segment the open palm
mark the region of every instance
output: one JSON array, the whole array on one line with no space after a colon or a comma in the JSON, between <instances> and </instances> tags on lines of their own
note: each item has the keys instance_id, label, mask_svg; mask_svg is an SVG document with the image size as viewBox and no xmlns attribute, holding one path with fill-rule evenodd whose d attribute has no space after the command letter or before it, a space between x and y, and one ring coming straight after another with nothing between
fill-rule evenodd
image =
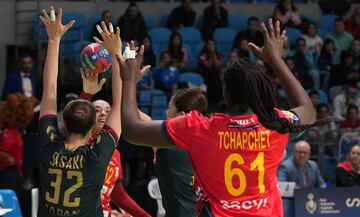
<instances>
[{"instance_id":1,"label":"open palm","mask_svg":"<svg viewBox=\"0 0 360 217\"><path fill-rule=\"evenodd\" d=\"M43 10L41 15L39 17L45 25L48 36L50 40L60 40L63 35L72 27L75 22L74 20L71 21L65 25L62 24L62 10L60 7L58 10L58 14L56 18L55 13L55 12L53 7L51 5L50 10L50 18L46 10Z\"/></svg>"}]
</instances>

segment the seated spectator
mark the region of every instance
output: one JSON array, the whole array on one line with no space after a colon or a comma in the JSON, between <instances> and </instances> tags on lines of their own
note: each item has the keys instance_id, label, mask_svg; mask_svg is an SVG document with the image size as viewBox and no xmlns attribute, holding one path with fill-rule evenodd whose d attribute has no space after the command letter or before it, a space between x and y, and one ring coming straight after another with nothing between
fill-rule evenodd
<instances>
[{"instance_id":1,"label":"seated spectator","mask_svg":"<svg viewBox=\"0 0 360 217\"><path fill-rule=\"evenodd\" d=\"M319 0L319 5L324 15L325 14L334 14L339 16L343 16L351 7L352 1L355 1L353 0Z\"/></svg>"},{"instance_id":2,"label":"seated spectator","mask_svg":"<svg viewBox=\"0 0 360 217\"><path fill-rule=\"evenodd\" d=\"M347 115L347 110L348 106L352 105L357 106L358 109L360 106L360 99L358 96L357 98L358 89L357 87L352 85L348 85L345 92L338 95L334 98L333 103L334 115L335 121L341 121L346 119Z\"/></svg>"},{"instance_id":3,"label":"seated spectator","mask_svg":"<svg viewBox=\"0 0 360 217\"><path fill-rule=\"evenodd\" d=\"M8 94L16 93L20 93L23 94L28 97L35 96L36 94L37 77L34 71L33 70L33 66L34 66L32 57L28 54L22 54L19 59L19 69L13 72L7 73L2 94L2 98L5 99Z\"/></svg>"},{"instance_id":4,"label":"seated spectator","mask_svg":"<svg viewBox=\"0 0 360 217\"><path fill-rule=\"evenodd\" d=\"M329 35L329 39L330 38L334 41L336 50L339 51L348 50L353 39L353 36L349 33L345 31L344 27L344 23L341 17L334 20L334 26L333 33L332 31Z\"/></svg>"},{"instance_id":5,"label":"seated spectator","mask_svg":"<svg viewBox=\"0 0 360 217\"><path fill-rule=\"evenodd\" d=\"M254 61L256 60L256 56L255 55L249 48L248 44L248 40L245 38L244 38L240 40L235 49L239 58L247 58Z\"/></svg>"},{"instance_id":6,"label":"seated spectator","mask_svg":"<svg viewBox=\"0 0 360 217\"><path fill-rule=\"evenodd\" d=\"M221 88L220 74L221 64L221 54L217 51L216 44L214 40L207 40L203 49L200 53L198 59L198 64L197 71L204 77L205 83L207 86L207 91L209 106L211 110L213 105L217 103L222 99L221 94L222 93Z\"/></svg>"},{"instance_id":7,"label":"seated spectator","mask_svg":"<svg viewBox=\"0 0 360 217\"><path fill-rule=\"evenodd\" d=\"M345 30L351 34L356 38L360 38L360 7L357 7L354 11L351 17L350 17L344 22L345 26Z\"/></svg>"},{"instance_id":8,"label":"seated spectator","mask_svg":"<svg viewBox=\"0 0 360 217\"><path fill-rule=\"evenodd\" d=\"M290 70L299 81L304 88L305 89L310 89L314 87L314 83L313 79L310 75L307 70L302 67L298 68L296 66L294 59L287 57L285 60L286 65L287 65Z\"/></svg>"},{"instance_id":9,"label":"seated spectator","mask_svg":"<svg viewBox=\"0 0 360 217\"><path fill-rule=\"evenodd\" d=\"M357 38L353 40L350 46L350 47L349 51L353 59L354 64L354 68L358 70L360 69L360 38Z\"/></svg>"},{"instance_id":10,"label":"seated spectator","mask_svg":"<svg viewBox=\"0 0 360 217\"><path fill-rule=\"evenodd\" d=\"M238 59L239 59L239 57L236 51L231 51L233 52L230 52L229 56L229 60L226 66L230 66L232 63Z\"/></svg>"},{"instance_id":11,"label":"seated spectator","mask_svg":"<svg viewBox=\"0 0 360 217\"><path fill-rule=\"evenodd\" d=\"M311 22L310 22L307 27L306 34L305 34L301 37L304 38L306 43L306 50L312 53L313 54L319 54L323 44L323 42L320 36L318 35L317 34L317 27L315 23Z\"/></svg>"},{"instance_id":12,"label":"seated spectator","mask_svg":"<svg viewBox=\"0 0 360 217\"><path fill-rule=\"evenodd\" d=\"M336 186L339 187L345 187L360 186L360 146L359 144L357 145L353 145L348 154L347 160L341 163L337 166L335 174L336 180Z\"/></svg>"},{"instance_id":13,"label":"seated spectator","mask_svg":"<svg viewBox=\"0 0 360 217\"><path fill-rule=\"evenodd\" d=\"M330 72L330 74L329 87L338 86L342 86L348 83L349 81L349 77L353 71L353 59L351 55L348 51L342 51L340 55L340 63L332 68Z\"/></svg>"},{"instance_id":14,"label":"seated spectator","mask_svg":"<svg viewBox=\"0 0 360 217\"><path fill-rule=\"evenodd\" d=\"M296 143L294 147L293 156L281 162L281 163L278 169L277 174L278 181L282 181L295 182L297 188L325 188L326 184L321 176L320 171L315 161L309 160L311 148L308 142L302 140Z\"/></svg>"},{"instance_id":15,"label":"seated spectator","mask_svg":"<svg viewBox=\"0 0 360 217\"><path fill-rule=\"evenodd\" d=\"M343 129L359 129L360 127L359 109L358 108L356 105L349 105L347 109L347 115L346 119L340 122L340 128Z\"/></svg>"},{"instance_id":16,"label":"seated spectator","mask_svg":"<svg viewBox=\"0 0 360 217\"><path fill-rule=\"evenodd\" d=\"M320 55L317 61L318 68L322 71L327 71L325 72L329 73L334 65L338 64L339 60L339 56L338 55L336 51L335 53L335 45L333 40L328 38L328 39L325 40L321 50Z\"/></svg>"},{"instance_id":17,"label":"seated spectator","mask_svg":"<svg viewBox=\"0 0 360 217\"><path fill-rule=\"evenodd\" d=\"M336 139L337 135L336 131L335 133L336 127L335 123L330 113L329 107L326 103L321 103L316 106L317 118L317 122L318 120L331 119L328 123L318 126L313 127L308 131L308 135L310 139L309 141L318 141L319 138L324 138L332 140ZM333 155L331 149L327 150L329 154ZM325 147L329 147L331 146L327 146Z\"/></svg>"},{"instance_id":18,"label":"seated spectator","mask_svg":"<svg viewBox=\"0 0 360 217\"><path fill-rule=\"evenodd\" d=\"M292 58L294 60L295 66L299 71L300 73L304 73L306 72L310 74L314 83L314 86L309 88L319 88L320 84L320 80L319 73L316 67L314 55L311 53L306 51L306 43L305 39L301 38L298 38L295 44L295 49L291 51L289 55L288 56Z\"/></svg>"},{"instance_id":19,"label":"seated spectator","mask_svg":"<svg viewBox=\"0 0 360 217\"><path fill-rule=\"evenodd\" d=\"M318 91L316 89L312 89L308 94L311 100L314 107L316 108L318 105L320 100L320 96Z\"/></svg>"},{"instance_id":20,"label":"seated spectator","mask_svg":"<svg viewBox=\"0 0 360 217\"><path fill-rule=\"evenodd\" d=\"M153 50L152 44L152 40L150 36L145 36L143 40L142 41L142 45L144 45L143 65L146 66L146 65L150 65L152 67L156 67L156 58L155 54Z\"/></svg>"},{"instance_id":21,"label":"seated spectator","mask_svg":"<svg viewBox=\"0 0 360 217\"><path fill-rule=\"evenodd\" d=\"M293 0L279 0L279 1L275 8L273 15L273 19L276 20L280 20L281 24L285 27L300 27L301 23L301 19L299 15L298 9L295 6Z\"/></svg>"},{"instance_id":22,"label":"seated spectator","mask_svg":"<svg viewBox=\"0 0 360 217\"><path fill-rule=\"evenodd\" d=\"M226 9L220 4L222 4L221 0L211 0L211 5L204 9L203 15L202 36L204 40L206 40L212 38L214 30L217 28L222 27L227 27L228 25L228 13Z\"/></svg>"},{"instance_id":23,"label":"seated spectator","mask_svg":"<svg viewBox=\"0 0 360 217\"><path fill-rule=\"evenodd\" d=\"M96 27L96 25L102 26L101 25L101 21L104 21L107 27L109 27L109 24L112 20L112 12L109 10L104 10L101 15L101 20L97 21L94 25L92 29L92 31L91 35L90 40L93 40L93 37L97 37L98 39L102 39L102 38Z\"/></svg>"},{"instance_id":24,"label":"seated spectator","mask_svg":"<svg viewBox=\"0 0 360 217\"><path fill-rule=\"evenodd\" d=\"M140 81L137 82L137 90L140 91L145 90L149 90L154 89L154 82L153 73L151 70L149 71L142 77Z\"/></svg>"},{"instance_id":25,"label":"seated spectator","mask_svg":"<svg viewBox=\"0 0 360 217\"><path fill-rule=\"evenodd\" d=\"M146 36L147 32L147 28L144 20L139 10L138 6L135 2L131 2L123 16L120 17L118 21L117 26L119 26L121 30L120 35L121 33L121 39L125 41L136 40L137 42L141 42L144 37Z\"/></svg>"},{"instance_id":26,"label":"seated spectator","mask_svg":"<svg viewBox=\"0 0 360 217\"><path fill-rule=\"evenodd\" d=\"M188 57L186 49L185 50L182 46L182 38L180 34L174 31L170 37L168 47L168 48L164 50L169 53L171 57L171 65L181 71L185 71L187 69L187 65Z\"/></svg>"},{"instance_id":27,"label":"seated spectator","mask_svg":"<svg viewBox=\"0 0 360 217\"><path fill-rule=\"evenodd\" d=\"M240 46L242 39L247 39L248 42L253 43L258 46L260 47L263 46L263 38L262 34L259 30L259 19L256 17L249 17L247 23L247 30L243 31L244 32L239 32L236 36L233 44L233 48L237 48Z\"/></svg>"},{"instance_id":28,"label":"seated spectator","mask_svg":"<svg viewBox=\"0 0 360 217\"><path fill-rule=\"evenodd\" d=\"M191 0L181 0L182 4L179 6L173 9L169 17L167 22L167 26L170 30L174 31L184 27L190 27L194 26L196 14L196 12L192 9Z\"/></svg>"},{"instance_id":29,"label":"seated spectator","mask_svg":"<svg viewBox=\"0 0 360 217\"><path fill-rule=\"evenodd\" d=\"M172 91L176 90L178 85L180 82L180 73L176 68L171 66L171 56L169 52L167 51L162 52L162 53L160 57L160 66L159 68L154 70L154 74L153 75L155 83L155 88L158 89L162 90L168 94L169 96Z\"/></svg>"}]
</instances>

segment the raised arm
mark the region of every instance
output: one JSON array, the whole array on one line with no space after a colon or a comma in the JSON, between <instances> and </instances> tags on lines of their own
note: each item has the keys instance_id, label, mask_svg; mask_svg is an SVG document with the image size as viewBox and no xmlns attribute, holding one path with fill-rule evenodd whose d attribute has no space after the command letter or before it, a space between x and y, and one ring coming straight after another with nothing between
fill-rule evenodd
<instances>
[{"instance_id":1,"label":"raised arm","mask_svg":"<svg viewBox=\"0 0 360 217\"><path fill-rule=\"evenodd\" d=\"M293 74L289 69L285 63L282 58L284 39L285 41L285 32L281 34L279 21L276 22L275 29L273 24L272 19L269 19L269 31L266 27L264 23L261 24L261 28L264 36L264 47L260 48L253 43L249 43L249 47L266 61L270 64L277 76L281 84L284 89L292 111L294 111L300 119L300 124L312 124L315 120L315 111L310 99L307 93Z\"/></svg>"},{"instance_id":2,"label":"raised arm","mask_svg":"<svg viewBox=\"0 0 360 217\"><path fill-rule=\"evenodd\" d=\"M129 59L123 62L119 57L118 60L120 63L122 74L121 72L121 76L123 83L122 111L121 113L122 119L122 124L123 134L126 139L134 144L138 144L150 146L165 147L173 146L169 144L162 131L162 121L142 121L139 114L137 106L136 95L136 83L141 76L147 70L140 70L140 66L142 62L144 48L141 46L139 54L137 55L137 59ZM131 50L135 50L134 42L130 43Z\"/></svg>"},{"instance_id":3,"label":"raised arm","mask_svg":"<svg viewBox=\"0 0 360 217\"><path fill-rule=\"evenodd\" d=\"M109 31L103 21L101 22L102 28L98 25L97 28L102 37L103 41L100 41L98 38L94 37L95 41L103 46L111 53L112 61L112 107L106 120L105 124L113 129L117 135L121 135L121 98L122 84L120 76L120 67L116 57L121 55L121 45L122 47L120 36L120 30L118 26L116 29L116 33L114 33L113 27L111 23L109 24L110 28Z\"/></svg>"},{"instance_id":4,"label":"raised arm","mask_svg":"<svg viewBox=\"0 0 360 217\"><path fill-rule=\"evenodd\" d=\"M50 17L44 9L42 12L43 14L39 17L45 25L48 36L48 46L46 60L44 69L43 84L43 90L41 104L40 114L40 118L45 115L50 114L57 114L57 87L58 67L59 49L61 38L66 31L71 28L75 21L72 21L65 25L62 25L61 21L62 17L62 10L60 7L58 10L58 15L56 19L55 14L54 7L50 7Z\"/></svg>"}]
</instances>

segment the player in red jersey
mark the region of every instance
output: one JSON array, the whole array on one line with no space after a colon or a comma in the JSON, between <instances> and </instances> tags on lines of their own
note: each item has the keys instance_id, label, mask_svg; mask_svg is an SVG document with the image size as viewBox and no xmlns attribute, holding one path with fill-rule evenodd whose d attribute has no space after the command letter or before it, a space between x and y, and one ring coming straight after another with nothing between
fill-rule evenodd
<instances>
[{"instance_id":1,"label":"player in red jersey","mask_svg":"<svg viewBox=\"0 0 360 217\"><path fill-rule=\"evenodd\" d=\"M107 168L104 183L101 192L101 200L104 216L105 217L112 217L122 216L119 212L111 209L110 201L114 202L119 207L133 216L142 217L149 217L151 216L135 203L126 192L122 184L122 172L121 159L119 151L115 149ZM82 99L91 100L92 96L101 90L104 83L105 83L105 79L98 81L98 75L94 73L86 72L81 69L81 73L83 82L83 91L80 96ZM103 129L105 121L111 109L111 107L109 103L103 100L96 100L91 103L95 107L96 117L95 125L92 130L94 135L95 134ZM102 35L104 42L101 41L97 38L95 38L96 42L103 45L108 50L112 49L108 47L114 45L110 43L120 43L120 51L121 49L121 41L120 36L116 42L111 42L107 36L105 35L107 30L102 21L102 27L104 31L100 33ZM112 61L113 74L120 70L117 61ZM143 114L142 115L143 119L149 120L150 118ZM120 52L112 53L112 57ZM119 85L121 88L121 81L119 80ZM143 69L148 70L148 67Z\"/></svg>"},{"instance_id":2,"label":"player in red jersey","mask_svg":"<svg viewBox=\"0 0 360 217\"><path fill-rule=\"evenodd\" d=\"M203 206L200 216L217 216L221 217L234 216L250 217L261 216L283 216L281 197L277 185L276 170L281 160L290 132L300 132L312 125L315 118L315 113L310 99L301 85L287 67L282 58L285 33L281 34L279 21L275 26L269 18L269 31L262 22L262 30L264 37L264 47L260 48L253 44L249 44L250 48L271 65L284 89L292 107L291 111L281 111L275 108L275 101L270 80L258 65L246 59L234 61L224 74L223 93L227 109L227 114L216 114L209 118L201 115L195 111L182 116L164 121L141 121L137 112L136 101L136 78L140 74L138 63L142 58L142 54L137 54L137 60L129 59L120 63L122 73L121 77L123 82L122 115L123 136L132 143L149 145L156 144L157 147L170 147L175 145L186 150L189 154L198 183L202 190ZM135 50L133 41L130 48Z\"/></svg>"}]
</instances>

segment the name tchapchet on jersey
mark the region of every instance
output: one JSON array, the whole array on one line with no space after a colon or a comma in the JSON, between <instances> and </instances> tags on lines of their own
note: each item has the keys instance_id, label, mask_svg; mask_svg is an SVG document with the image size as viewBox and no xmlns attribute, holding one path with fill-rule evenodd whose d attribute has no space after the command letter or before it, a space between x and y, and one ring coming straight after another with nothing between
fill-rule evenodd
<instances>
[{"instance_id":1,"label":"name tchapchet on jersey","mask_svg":"<svg viewBox=\"0 0 360 217\"><path fill-rule=\"evenodd\" d=\"M231 150L238 150L251 149L249 150L258 149L265 149L270 148L270 131L268 130L260 130L256 131L244 131L240 132L226 131L220 131L218 132L219 140L219 147L220 149Z\"/></svg>"},{"instance_id":2,"label":"name tchapchet on jersey","mask_svg":"<svg viewBox=\"0 0 360 217\"><path fill-rule=\"evenodd\" d=\"M220 204L221 202L223 208L228 209L236 209L249 210L255 208L258 210L262 207L267 205L269 203L267 203L270 198L268 197L266 198L262 198L255 200L236 201L220 201Z\"/></svg>"}]
</instances>

